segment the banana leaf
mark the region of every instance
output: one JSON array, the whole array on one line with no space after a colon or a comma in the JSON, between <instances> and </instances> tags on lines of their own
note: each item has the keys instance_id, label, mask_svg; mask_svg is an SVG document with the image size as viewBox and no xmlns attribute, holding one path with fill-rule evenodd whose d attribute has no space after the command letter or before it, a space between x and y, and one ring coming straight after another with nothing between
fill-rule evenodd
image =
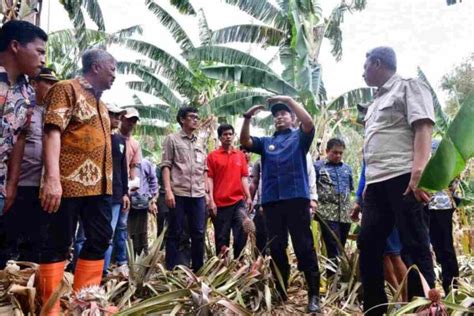
<instances>
[{"instance_id":1,"label":"banana leaf","mask_svg":"<svg viewBox=\"0 0 474 316\"><path fill-rule=\"evenodd\" d=\"M438 149L428 163L420 180L419 187L431 191L438 191L447 188L452 180L459 176L464 169L468 160L474 156L474 91L472 91L466 99L461 108L452 122L441 142Z\"/></svg>"}]
</instances>

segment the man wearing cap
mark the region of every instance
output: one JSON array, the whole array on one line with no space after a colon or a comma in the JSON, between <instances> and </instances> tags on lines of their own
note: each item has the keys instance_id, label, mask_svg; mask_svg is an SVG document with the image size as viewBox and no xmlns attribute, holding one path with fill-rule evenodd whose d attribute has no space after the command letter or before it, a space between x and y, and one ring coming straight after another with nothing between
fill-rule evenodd
<instances>
[{"instance_id":1,"label":"man wearing cap","mask_svg":"<svg viewBox=\"0 0 474 316\"><path fill-rule=\"evenodd\" d=\"M122 116L120 128L120 134L126 139L128 171L129 173L129 179L132 180L137 176L137 171L136 169L139 165L141 161L142 157L141 148L139 143L132 135L134 129L140 119L138 111L134 107L126 108L126 113Z\"/></svg>"},{"instance_id":2,"label":"man wearing cap","mask_svg":"<svg viewBox=\"0 0 474 316\"><path fill-rule=\"evenodd\" d=\"M21 261L39 262L39 255L38 251L41 241L44 237L44 229L49 215L42 210L39 198L39 192L40 182L43 165L42 147L43 129L44 98L50 87L58 81L52 70L48 68L43 68L38 75L30 81L31 85L35 91L35 99L36 103L33 109L30 124L27 129L26 133L24 153L22 158L20 172L15 201L10 212L6 214L6 227L12 258ZM24 218L28 218L27 222Z\"/></svg>"},{"instance_id":3,"label":"man wearing cap","mask_svg":"<svg viewBox=\"0 0 474 316\"><path fill-rule=\"evenodd\" d=\"M111 135L113 168L112 199L112 215L111 226L114 233L113 242L109 246L105 254L103 272L103 276L107 276L107 270L110 264L113 247L114 247L117 266L127 274L127 250L126 246L127 238L127 221L130 204L128 193L128 177L125 140L123 136L115 133ZM107 106L110 122L112 132L119 127L122 115L126 114L126 110L122 109L115 105L109 103ZM73 260L74 266L76 262L86 239L83 225L81 220L76 236L74 247L74 258Z\"/></svg>"},{"instance_id":4,"label":"man wearing cap","mask_svg":"<svg viewBox=\"0 0 474 316\"><path fill-rule=\"evenodd\" d=\"M40 197L43 209L51 215L47 229L46 237L41 245L39 282L43 303L47 302L62 280L65 265L76 228L78 217L83 222L86 239L75 268L73 289L76 293L85 286L100 285L105 254L113 234L110 224L112 217L111 203L113 170L112 165L111 138L110 120L106 106L100 99L103 91L110 89L115 79L116 62L112 55L101 49L90 49L85 51L82 57L83 75L74 79L60 82L52 86L45 99L44 132L43 144L44 160L44 172ZM51 314L56 315L60 313L59 301L52 307Z\"/></svg>"},{"instance_id":5,"label":"man wearing cap","mask_svg":"<svg viewBox=\"0 0 474 316\"><path fill-rule=\"evenodd\" d=\"M261 200L270 243L270 253L283 279L283 287L279 284L278 289L283 299L286 300L286 289L290 272L290 268L286 251L288 239L286 234L290 233L298 262L298 269L304 272L308 288L308 312L319 312L319 288L320 274L310 226L310 198L308 174L306 156L312 143L315 129L311 117L302 105L295 102L290 96L278 96L268 99L274 119L276 132L270 137L250 137L250 118L265 106L257 105L249 109L244 115L244 121L240 137L241 144L250 151L261 155L262 173L262 196ZM291 128L296 117L301 123L299 130Z\"/></svg>"}]
</instances>

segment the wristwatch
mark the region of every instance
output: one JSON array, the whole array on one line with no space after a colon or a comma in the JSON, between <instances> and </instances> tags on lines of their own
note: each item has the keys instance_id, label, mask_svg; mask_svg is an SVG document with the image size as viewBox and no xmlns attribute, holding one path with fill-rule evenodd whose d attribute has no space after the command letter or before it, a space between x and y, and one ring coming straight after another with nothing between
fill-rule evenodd
<instances>
[{"instance_id":1,"label":"wristwatch","mask_svg":"<svg viewBox=\"0 0 474 316\"><path fill-rule=\"evenodd\" d=\"M247 114L243 114L243 117L246 119L250 119L253 117L251 115Z\"/></svg>"}]
</instances>

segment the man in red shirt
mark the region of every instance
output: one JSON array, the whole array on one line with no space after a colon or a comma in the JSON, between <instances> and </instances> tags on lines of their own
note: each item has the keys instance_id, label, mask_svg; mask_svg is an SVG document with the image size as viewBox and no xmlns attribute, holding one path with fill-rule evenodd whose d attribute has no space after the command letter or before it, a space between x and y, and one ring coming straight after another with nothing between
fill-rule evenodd
<instances>
[{"instance_id":1,"label":"man in red shirt","mask_svg":"<svg viewBox=\"0 0 474 316\"><path fill-rule=\"evenodd\" d=\"M252 204L248 184L248 167L245 155L232 145L235 135L234 128L228 124L223 124L218 127L218 136L222 146L209 154L207 159L208 169L208 178L210 198L210 209L214 224L215 229L216 253L218 254L225 250L229 245L231 228L234 238L234 258L238 258L246 243L247 237L242 227L243 215L251 208Z\"/></svg>"}]
</instances>

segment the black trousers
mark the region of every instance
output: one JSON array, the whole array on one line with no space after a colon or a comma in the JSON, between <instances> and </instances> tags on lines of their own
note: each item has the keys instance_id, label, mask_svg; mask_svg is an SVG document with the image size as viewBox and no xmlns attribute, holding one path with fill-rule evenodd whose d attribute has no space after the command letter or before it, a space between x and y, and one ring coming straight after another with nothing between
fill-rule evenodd
<instances>
[{"instance_id":1,"label":"black trousers","mask_svg":"<svg viewBox=\"0 0 474 316\"><path fill-rule=\"evenodd\" d=\"M129 237L132 241L135 255L140 255L143 251L146 255L148 252L148 209L135 209L131 208L129 212L128 219L128 233Z\"/></svg>"},{"instance_id":2,"label":"black trousers","mask_svg":"<svg viewBox=\"0 0 474 316\"><path fill-rule=\"evenodd\" d=\"M331 231L336 235L340 242L343 247L345 246L350 229L351 225L350 223L346 223L334 221L324 221L320 220L320 224L322 236L325 244L328 259L335 260L335 258L341 255L337 242L333 235ZM330 275L334 274L333 271L326 271Z\"/></svg>"},{"instance_id":3,"label":"black trousers","mask_svg":"<svg viewBox=\"0 0 474 316\"><path fill-rule=\"evenodd\" d=\"M233 238L234 259L237 259L240 255L246 244L247 236L243 229L242 223L243 219L240 212L246 212L244 201L240 201L235 204L229 206L218 208L217 215L213 220L215 231L216 255L219 255L223 247L229 247L230 243L230 234L232 229Z\"/></svg>"},{"instance_id":4,"label":"black trousers","mask_svg":"<svg viewBox=\"0 0 474 316\"><path fill-rule=\"evenodd\" d=\"M309 209L309 200L305 199L290 199L271 203L263 204L264 215L268 234L270 252L273 260L282 274L288 274L290 269L286 249L288 245L288 233L290 234L295 252L298 262L298 270L306 272L319 272L319 268L310 227L311 219Z\"/></svg>"},{"instance_id":5,"label":"black trousers","mask_svg":"<svg viewBox=\"0 0 474 316\"><path fill-rule=\"evenodd\" d=\"M459 269L453 242L453 234L452 230L453 226L452 217L455 209L448 209L446 210L429 210L430 218L430 238L437 260L440 264L442 269L442 284L446 295L450 292L450 288L454 278L459 276Z\"/></svg>"},{"instance_id":6,"label":"black trousers","mask_svg":"<svg viewBox=\"0 0 474 316\"><path fill-rule=\"evenodd\" d=\"M0 269L4 269L3 268L9 259L39 263L39 250L41 246L41 242L45 239L47 225L50 215L41 208L41 204L39 198L39 187L25 187L21 186L17 188L17 195L14 203L12 207L4 216L0 217L0 247Z\"/></svg>"},{"instance_id":7,"label":"black trousers","mask_svg":"<svg viewBox=\"0 0 474 316\"><path fill-rule=\"evenodd\" d=\"M157 236L161 235L163 231L165 226L168 225L169 208L168 207L165 202L165 194L160 193L158 198L158 202L157 204L158 208L157 221Z\"/></svg>"},{"instance_id":8,"label":"black trousers","mask_svg":"<svg viewBox=\"0 0 474 316\"><path fill-rule=\"evenodd\" d=\"M196 198L176 196L175 199L176 203L176 207L169 212L169 227L167 232L166 249L165 259L167 268L171 270L177 265L181 264L185 265L189 265L189 253L192 261L192 269L196 272L201 268L204 262L204 243L207 218L205 203L205 197ZM189 243L189 239L191 239L191 245L190 252L188 247Z\"/></svg>"},{"instance_id":9,"label":"black trousers","mask_svg":"<svg viewBox=\"0 0 474 316\"><path fill-rule=\"evenodd\" d=\"M392 231L395 224L399 230L402 246L402 259L408 267L416 264L427 281L430 287L434 287L435 278L429 242L428 218L422 203L417 202L413 194L405 196L403 194L407 187L410 179L410 174L406 174L385 181L367 185L364 202L364 211L362 219L362 226L358 241L358 246L360 250L360 268L364 297L364 312L370 310L369 315L381 315L386 312L387 306L371 309L373 307L387 302L384 286L383 255L386 244L386 240ZM408 293L409 299L415 295L424 296L420 279L417 271L411 271L408 277Z\"/></svg>"},{"instance_id":10,"label":"black trousers","mask_svg":"<svg viewBox=\"0 0 474 316\"><path fill-rule=\"evenodd\" d=\"M79 258L90 260L97 260L104 259L105 252L108 248L113 234L112 228L110 223L112 219L111 195L102 195L100 196L93 196L70 198L62 198L59 210L51 215L47 228L46 238L42 244L40 258L40 263L51 263L63 261L69 258L69 254L72 241L76 231L77 224L79 216L83 223L86 240L80 253Z\"/></svg>"},{"instance_id":11,"label":"black trousers","mask_svg":"<svg viewBox=\"0 0 474 316\"><path fill-rule=\"evenodd\" d=\"M255 208L255 215L253 220L256 228L256 246L259 252L264 255L267 253L268 247L267 248L268 242L268 235L263 212L259 211L260 205L256 205Z\"/></svg>"}]
</instances>

